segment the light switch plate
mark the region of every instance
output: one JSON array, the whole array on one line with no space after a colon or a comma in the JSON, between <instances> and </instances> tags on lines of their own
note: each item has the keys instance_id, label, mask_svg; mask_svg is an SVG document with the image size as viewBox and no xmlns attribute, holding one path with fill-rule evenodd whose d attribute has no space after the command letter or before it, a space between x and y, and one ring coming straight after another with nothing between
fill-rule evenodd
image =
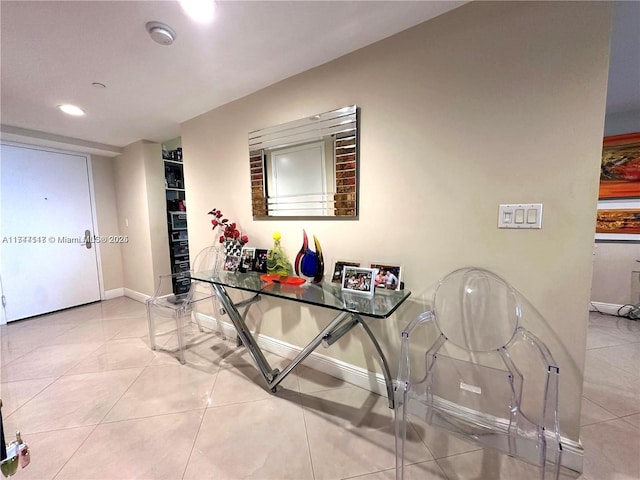
<instances>
[{"instance_id":1,"label":"light switch plate","mask_svg":"<svg viewBox=\"0 0 640 480\"><path fill-rule=\"evenodd\" d=\"M499 204L498 228L515 229L541 229L542 221L542 214L543 204Z\"/></svg>"}]
</instances>

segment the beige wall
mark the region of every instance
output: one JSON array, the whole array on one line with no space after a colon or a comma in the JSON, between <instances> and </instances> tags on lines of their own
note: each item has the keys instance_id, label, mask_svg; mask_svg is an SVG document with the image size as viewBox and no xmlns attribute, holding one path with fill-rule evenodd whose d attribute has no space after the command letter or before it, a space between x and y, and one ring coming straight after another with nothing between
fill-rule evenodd
<instances>
[{"instance_id":1,"label":"beige wall","mask_svg":"<svg viewBox=\"0 0 640 480\"><path fill-rule=\"evenodd\" d=\"M640 271L640 264L635 260L640 260L640 244L628 242L626 243L596 243L594 247L594 262L593 281L591 299L595 302L617 305L634 304L640 302L640 298L631 296L633 282L636 291L640 291L640 285L638 285L638 275L632 273ZM607 310L608 314L614 310Z\"/></svg>"},{"instance_id":2,"label":"beige wall","mask_svg":"<svg viewBox=\"0 0 640 480\"><path fill-rule=\"evenodd\" d=\"M608 64L610 5L602 3L474 2L426 23L185 122L182 127L191 249L198 250L213 241L207 211L216 206L251 235L250 246L269 247L273 230L282 231L284 247L293 258L300 245L302 228L318 236L329 264L337 258L404 265L405 286L414 292L413 299L450 270L467 265L484 266L507 278L537 306L569 350L573 380L565 383L561 395L564 431L573 438L578 437L578 423L592 265L593 238ZM358 221L252 221L250 204L247 132L355 103L361 107L360 217ZM272 301L259 304L265 317L255 326L264 334L303 346L332 315L325 311ZM498 203L544 203L544 221L542 230L497 230ZM419 309L409 304L388 320L370 323L390 358L397 358L399 331ZM379 371L369 347L357 333L322 353L347 362Z\"/></svg>"},{"instance_id":3,"label":"beige wall","mask_svg":"<svg viewBox=\"0 0 640 480\"><path fill-rule=\"evenodd\" d=\"M162 158L162 149L160 144L154 143L143 144L145 168L145 177L149 214L149 226L154 282L161 275L171 274L167 221L165 187L164 164Z\"/></svg>"},{"instance_id":4,"label":"beige wall","mask_svg":"<svg viewBox=\"0 0 640 480\"><path fill-rule=\"evenodd\" d=\"M97 218L97 227L100 235L119 235L118 217L115 184L115 174L112 158L91 155L91 159L95 201ZM121 247L120 243L104 243L99 245L100 255L100 261L102 265L103 289L107 291L122 288L123 284L123 277Z\"/></svg>"},{"instance_id":5,"label":"beige wall","mask_svg":"<svg viewBox=\"0 0 640 480\"><path fill-rule=\"evenodd\" d=\"M164 173L160 145L144 141L139 141L125 147L123 154L115 158L115 176L118 211L119 215L118 222L121 235L127 235L129 242L122 245L123 287L145 295L153 295L158 275L169 273L168 235L166 225L164 193Z\"/></svg>"}]
</instances>

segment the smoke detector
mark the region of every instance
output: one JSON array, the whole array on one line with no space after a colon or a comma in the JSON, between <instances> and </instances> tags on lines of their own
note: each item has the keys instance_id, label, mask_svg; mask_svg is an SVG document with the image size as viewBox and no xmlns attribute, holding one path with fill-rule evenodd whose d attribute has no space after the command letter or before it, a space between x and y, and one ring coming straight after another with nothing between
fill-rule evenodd
<instances>
[{"instance_id":1,"label":"smoke detector","mask_svg":"<svg viewBox=\"0 0 640 480\"><path fill-rule=\"evenodd\" d=\"M162 45L171 45L176 38L176 34L174 30L167 25L160 22L155 21L151 21L146 23L145 27L151 38L156 42Z\"/></svg>"}]
</instances>

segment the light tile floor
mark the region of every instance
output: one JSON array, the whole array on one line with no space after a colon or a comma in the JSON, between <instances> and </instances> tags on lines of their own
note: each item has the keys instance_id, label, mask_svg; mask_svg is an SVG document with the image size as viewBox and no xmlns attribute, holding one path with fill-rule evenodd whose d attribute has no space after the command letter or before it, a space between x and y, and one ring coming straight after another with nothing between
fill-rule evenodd
<instances>
[{"instance_id":1,"label":"light tile floor","mask_svg":"<svg viewBox=\"0 0 640 480\"><path fill-rule=\"evenodd\" d=\"M269 479L280 480L331 479L394 479L394 443L392 415L384 398L300 365L283 383L284 387L275 395L268 392L245 350L235 346L235 342L212 334L187 352L187 365L182 366L171 353L149 350L144 305L123 297L0 327L1 349L0 385L6 432L20 428L33 451L31 465L15 475L16 480L42 479ZM588 346L580 436L586 450L584 480L636 480L640 478L640 323L592 312L589 322ZM537 471L531 466L415 424L409 431L407 479L538 479ZM286 361L268 354L268 361L275 367ZM176 340L169 337L163 346L171 347Z\"/></svg>"}]
</instances>

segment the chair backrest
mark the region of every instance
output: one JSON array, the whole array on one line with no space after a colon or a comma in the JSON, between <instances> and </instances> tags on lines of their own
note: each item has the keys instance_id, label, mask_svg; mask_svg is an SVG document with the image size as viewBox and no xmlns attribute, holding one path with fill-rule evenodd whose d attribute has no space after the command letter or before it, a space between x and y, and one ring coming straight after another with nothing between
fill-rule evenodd
<instances>
[{"instance_id":1,"label":"chair backrest","mask_svg":"<svg viewBox=\"0 0 640 480\"><path fill-rule=\"evenodd\" d=\"M200 251L194 258L191 271L193 272L214 271L219 269L224 259L224 255L221 248L215 245L206 247ZM186 304L199 301L212 295L211 285L205 282L191 280L191 286L188 295L185 300Z\"/></svg>"},{"instance_id":2,"label":"chair backrest","mask_svg":"<svg viewBox=\"0 0 640 480\"><path fill-rule=\"evenodd\" d=\"M214 245L203 248L194 258L192 272L198 272L210 270L215 270L219 268L221 259L223 256L222 248Z\"/></svg>"},{"instance_id":3,"label":"chair backrest","mask_svg":"<svg viewBox=\"0 0 640 480\"><path fill-rule=\"evenodd\" d=\"M442 279L435 293L433 301L433 310L437 326L450 342L459 347L472 352L494 352L499 348L509 343L516 333L519 323L521 311L515 290L505 281L491 272L478 268L465 268L454 271Z\"/></svg>"}]
</instances>

